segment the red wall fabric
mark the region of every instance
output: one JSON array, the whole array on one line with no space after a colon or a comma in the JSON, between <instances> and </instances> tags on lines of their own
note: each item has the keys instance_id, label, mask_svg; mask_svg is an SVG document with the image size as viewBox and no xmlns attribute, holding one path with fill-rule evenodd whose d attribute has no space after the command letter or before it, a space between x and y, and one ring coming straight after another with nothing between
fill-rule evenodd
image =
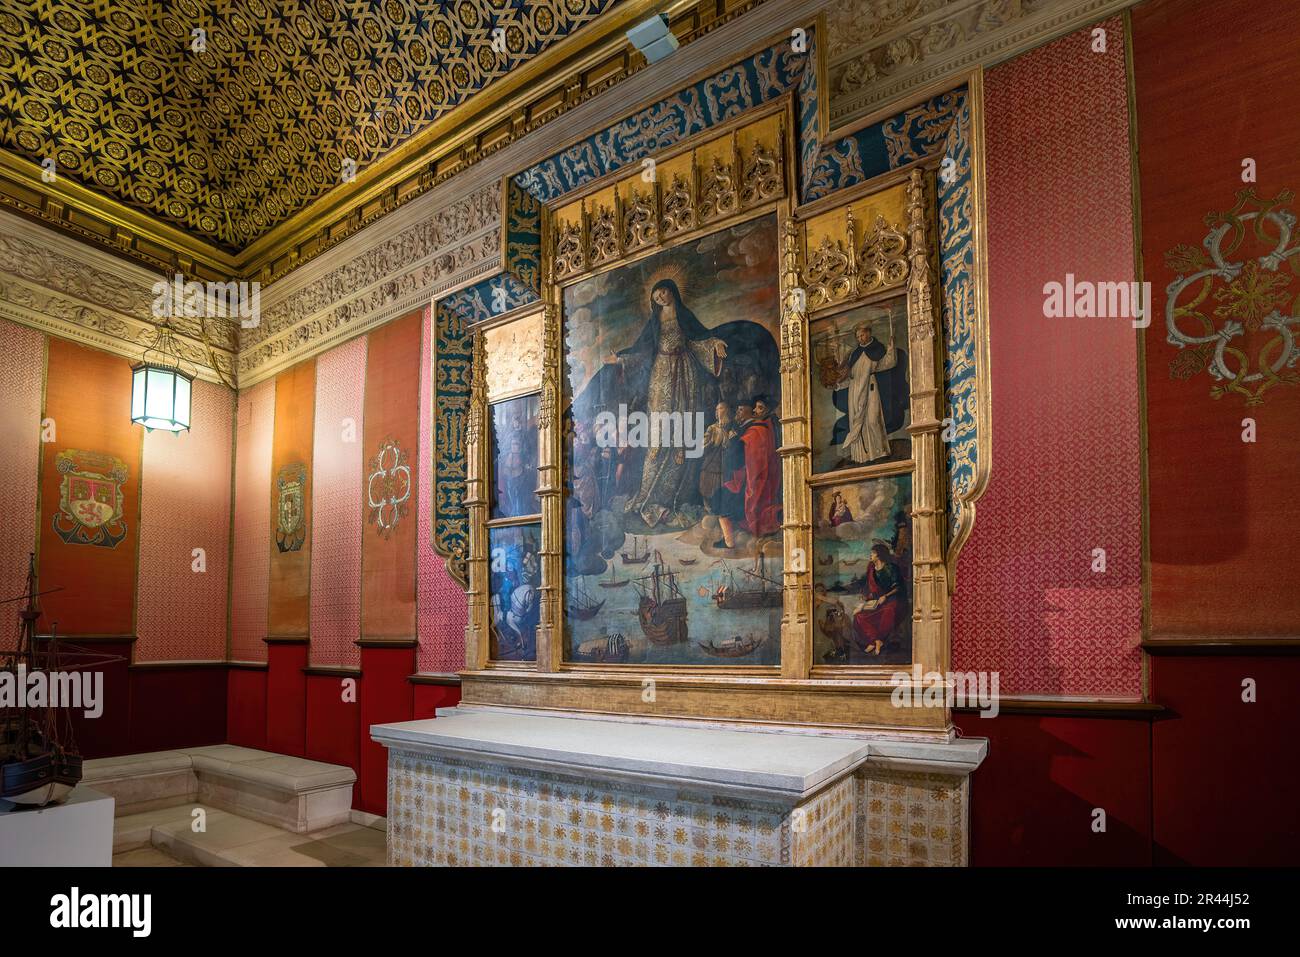
<instances>
[{"instance_id":1,"label":"red wall fabric","mask_svg":"<svg viewBox=\"0 0 1300 957\"><path fill-rule=\"evenodd\" d=\"M1268 92L1290 87L1300 70L1300 38L1293 5L1230 0L1212 4L1190 0L1155 0L1133 10L1134 51L1141 176L1143 266L1155 290L1156 320L1145 336L1149 458L1152 635L1300 635L1300 594L1291 559L1300 512L1295 484L1300 452L1300 380L1269 388L1258 405L1236 392L1213 398L1210 390L1225 381L1212 379L1203 354L1168 343L1166 287L1179 275L1200 272L1209 215L1233 210L1243 189L1269 201L1300 190L1300 129L1293 97ZM1267 226L1266 242L1251 235L1259 220L1248 222L1244 243L1224 259L1243 266L1237 282L1217 281L1206 291L1199 283L1178 297L1180 307L1205 294L1199 314L1176 322L1183 331L1223 331L1229 320L1244 324L1247 332L1230 340L1258 369L1258 351L1271 341L1274 359L1283 355L1278 331L1250 325L1275 308L1285 317L1300 314L1300 256L1279 269L1260 268L1259 258L1275 246L1277 224ZM1256 420L1257 442L1242 442L1243 419ZM1255 160L1257 183L1243 183L1243 159ZM1283 206L1296 214L1300 209L1292 198ZM1242 360L1228 357L1234 371Z\"/></svg>"},{"instance_id":2,"label":"red wall fabric","mask_svg":"<svg viewBox=\"0 0 1300 957\"><path fill-rule=\"evenodd\" d=\"M358 787L360 794L356 806L370 813L386 817L386 791L387 749L371 739L369 730L372 725L412 720L415 716L413 687L408 679L415 667L415 648L366 647L362 649L363 690L360 712L360 769Z\"/></svg>"},{"instance_id":3,"label":"red wall fabric","mask_svg":"<svg viewBox=\"0 0 1300 957\"><path fill-rule=\"evenodd\" d=\"M129 745L123 753L141 753L225 743L227 731L227 669L223 666L167 667L131 668L130 721Z\"/></svg>"},{"instance_id":4,"label":"red wall fabric","mask_svg":"<svg viewBox=\"0 0 1300 957\"><path fill-rule=\"evenodd\" d=\"M414 312L371 333L366 358L365 416L362 493L366 498L366 524L362 538L361 632L363 638L415 639L416 635L416 554L418 489L422 472L417 456L419 444L419 361L422 331L422 312Z\"/></svg>"},{"instance_id":5,"label":"red wall fabric","mask_svg":"<svg viewBox=\"0 0 1300 957\"><path fill-rule=\"evenodd\" d=\"M315 359L299 363L276 378L275 415L270 496L271 505L270 527L267 637L307 637L309 632L311 564L312 482L315 385ZM287 548L275 537L283 491L278 482L287 476L292 483L302 484L300 503L302 528L293 532L294 545Z\"/></svg>"},{"instance_id":6,"label":"red wall fabric","mask_svg":"<svg viewBox=\"0 0 1300 957\"><path fill-rule=\"evenodd\" d=\"M231 471L234 395L223 386L198 380L193 383L190 432L174 434L160 431L145 434L143 455L137 624L136 661L222 660L226 659L229 538L231 518ZM176 615L177 597L184 595L185 615ZM194 549L202 549L202 570L197 572Z\"/></svg>"},{"instance_id":7,"label":"red wall fabric","mask_svg":"<svg viewBox=\"0 0 1300 957\"><path fill-rule=\"evenodd\" d=\"M135 608L140 522L140 486L143 428L130 422L131 365L124 359L51 337L48 344L46 390L43 417L53 420L56 441L43 443L38 569L41 589L62 589L43 598L44 619L38 626L42 631L56 622L62 636L132 636L135 632ZM87 531L87 535L105 543L120 537L113 546L65 540L58 529L73 530L77 524L61 511L60 500L66 477L73 499L90 487L58 469L60 453L78 456L70 465L76 472L97 475L95 489L107 499L114 498L114 486L120 491L121 519ZM123 467L125 480L117 484L107 473L119 466ZM82 459L85 454L104 459Z\"/></svg>"},{"instance_id":8,"label":"red wall fabric","mask_svg":"<svg viewBox=\"0 0 1300 957\"><path fill-rule=\"evenodd\" d=\"M305 756L307 711L306 690L307 643L303 642L276 642L268 644L268 661L266 685L266 749L297 756Z\"/></svg>"},{"instance_id":9,"label":"red wall fabric","mask_svg":"<svg viewBox=\"0 0 1300 957\"><path fill-rule=\"evenodd\" d=\"M41 455L40 428L45 357L45 337L37 331L0 319L0 389L5 399L0 405L0 447L6 451L0 458L0 508L11 519L0 524L0 599L24 594L30 555L35 549L38 515L38 473ZM16 641L18 631L10 626L0 629L0 652L11 649Z\"/></svg>"},{"instance_id":10,"label":"red wall fabric","mask_svg":"<svg viewBox=\"0 0 1300 957\"><path fill-rule=\"evenodd\" d=\"M235 445L235 487L231 587L230 659L234 661L265 662L268 607L269 550L273 539L271 532L271 467L275 406L275 382L272 378L244 391L239 396Z\"/></svg>"},{"instance_id":11,"label":"red wall fabric","mask_svg":"<svg viewBox=\"0 0 1300 957\"><path fill-rule=\"evenodd\" d=\"M306 745L305 756L310 759L350 767L359 772L360 675L351 676L355 686L348 696L352 700L344 700L344 683L348 678L331 675L307 675L306 680ZM357 802L357 789L354 785L353 804Z\"/></svg>"},{"instance_id":12,"label":"red wall fabric","mask_svg":"<svg viewBox=\"0 0 1300 957\"><path fill-rule=\"evenodd\" d=\"M232 667L228 669L227 690L227 739L229 743L257 749L266 748L267 726L267 669Z\"/></svg>"},{"instance_id":13,"label":"red wall fabric","mask_svg":"<svg viewBox=\"0 0 1300 957\"><path fill-rule=\"evenodd\" d=\"M1134 274L1126 88L1122 21L1107 20L1108 52L1091 52L1091 29L1082 30L988 71L985 88L993 463L988 490L979 502L972 536L959 557L953 608L953 659L955 668L999 671L1001 693L1133 697L1141 694L1141 482L1135 330L1128 319L1045 318L1043 287L1047 282L1065 282L1067 273L1092 282L1132 281ZM1106 549L1106 573L1091 571L1095 548Z\"/></svg>"},{"instance_id":14,"label":"red wall fabric","mask_svg":"<svg viewBox=\"0 0 1300 957\"><path fill-rule=\"evenodd\" d=\"M977 714L957 713L954 718L963 735L990 739L988 757L971 779L971 863L976 866L1142 866L1151 863L1151 781L1150 720L1083 717L1045 717L1007 713L987 720ZM1105 831L1094 830L1095 810L1105 811Z\"/></svg>"},{"instance_id":15,"label":"red wall fabric","mask_svg":"<svg viewBox=\"0 0 1300 957\"><path fill-rule=\"evenodd\" d=\"M363 417L367 339L361 336L318 357L313 471L310 662L314 665L355 666L361 661L356 642L360 635L361 599L361 552L363 531L362 480Z\"/></svg>"},{"instance_id":16,"label":"red wall fabric","mask_svg":"<svg viewBox=\"0 0 1300 957\"><path fill-rule=\"evenodd\" d=\"M1156 722L1153 729L1153 775L1154 861L1155 865L1238 866L1294 866L1300 859L1300 822L1295 797L1300 778L1295 763L1297 750L1290 722L1300 681L1300 656L1164 656L1151 657L1153 699L1170 710L1168 716ZM1254 679L1256 701L1243 701L1243 680Z\"/></svg>"}]
</instances>

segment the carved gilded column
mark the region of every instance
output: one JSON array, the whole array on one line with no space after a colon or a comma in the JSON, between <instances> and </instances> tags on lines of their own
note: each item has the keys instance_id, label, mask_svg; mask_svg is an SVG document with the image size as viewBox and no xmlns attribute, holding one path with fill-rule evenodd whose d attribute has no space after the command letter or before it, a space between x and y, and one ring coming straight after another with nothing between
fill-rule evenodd
<instances>
[{"instance_id":1,"label":"carved gilded column","mask_svg":"<svg viewBox=\"0 0 1300 957\"><path fill-rule=\"evenodd\" d=\"M537 667L539 671L558 671L562 660L563 644L563 438L561 422L561 327L558 301L545 304L543 316L543 374L540 400L539 475L538 495L541 508L541 574L539 624L536 635ZM551 294L558 300L558 289Z\"/></svg>"},{"instance_id":2,"label":"carved gilded column","mask_svg":"<svg viewBox=\"0 0 1300 957\"><path fill-rule=\"evenodd\" d=\"M485 429L487 418L486 355L484 335L481 330L473 332L469 410L466 432L466 506L468 530L468 594L469 610L466 631L466 669L473 670L484 669L489 653L489 547L487 525L487 443Z\"/></svg>"},{"instance_id":3,"label":"carved gilded column","mask_svg":"<svg viewBox=\"0 0 1300 957\"><path fill-rule=\"evenodd\" d=\"M936 318L933 278L927 234L928 206L924 173L913 169L908 187L909 281L908 309L912 422L910 429L915 467L913 482L914 590L913 633L915 659L926 669L946 673L949 669L949 612L947 572L944 554L946 480L941 435L944 401L941 368L936 349Z\"/></svg>"},{"instance_id":4,"label":"carved gilded column","mask_svg":"<svg viewBox=\"0 0 1300 957\"><path fill-rule=\"evenodd\" d=\"M780 450L784 495L783 549L784 555L784 610L781 628L781 673L784 678L807 678L810 674L812 641L811 622L811 575L812 531L807 480L811 472L810 419L806 376L808 347L807 296L800 283L797 227L788 215L782 222L782 266L780 283L782 299L780 361L783 445Z\"/></svg>"}]
</instances>

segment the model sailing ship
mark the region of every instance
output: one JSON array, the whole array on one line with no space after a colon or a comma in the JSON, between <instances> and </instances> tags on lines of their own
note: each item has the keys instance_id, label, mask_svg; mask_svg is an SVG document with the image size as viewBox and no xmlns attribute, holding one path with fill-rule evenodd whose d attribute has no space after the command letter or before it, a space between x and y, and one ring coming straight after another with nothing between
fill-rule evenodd
<instances>
[{"instance_id":1,"label":"model sailing ship","mask_svg":"<svg viewBox=\"0 0 1300 957\"><path fill-rule=\"evenodd\" d=\"M63 801L81 779L83 760L76 748L67 711L54 708L53 695L48 695L45 707L33 708L17 705L0 710L0 799L27 806L38 807ZM36 623L41 614L37 599L35 559L33 554L30 558L26 594L9 600L26 602L19 614L20 630L16 651L4 654L0 670L12 671L20 683L36 671L51 676L60 670L57 636L53 635L37 648Z\"/></svg>"}]
</instances>

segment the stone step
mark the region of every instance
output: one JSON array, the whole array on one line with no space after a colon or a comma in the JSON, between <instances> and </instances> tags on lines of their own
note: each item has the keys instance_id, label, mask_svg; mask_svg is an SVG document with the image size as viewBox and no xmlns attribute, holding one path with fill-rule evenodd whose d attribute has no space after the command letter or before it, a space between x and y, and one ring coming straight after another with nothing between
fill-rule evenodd
<instances>
[{"instance_id":1,"label":"stone step","mask_svg":"<svg viewBox=\"0 0 1300 957\"><path fill-rule=\"evenodd\" d=\"M205 812L202 831L196 831L194 817L158 823L151 828L151 845L183 862L207 867L344 866L374 866L384 864L384 836L374 829L349 823L326 828L307 834L292 833L280 828L217 809L200 806Z\"/></svg>"},{"instance_id":2,"label":"stone step","mask_svg":"<svg viewBox=\"0 0 1300 957\"><path fill-rule=\"evenodd\" d=\"M85 763L84 783L115 798L117 815L124 816L178 805L199 803L298 833L319 830L349 821L355 772L351 768L232 745L210 746L92 760Z\"/></svg>"}]
</instances>

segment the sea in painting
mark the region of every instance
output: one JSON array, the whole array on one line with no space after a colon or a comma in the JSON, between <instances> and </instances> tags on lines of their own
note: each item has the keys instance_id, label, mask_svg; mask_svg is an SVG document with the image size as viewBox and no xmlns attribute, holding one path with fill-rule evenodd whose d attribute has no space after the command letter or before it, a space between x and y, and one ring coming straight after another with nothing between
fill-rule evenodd
<instances>
[{"instance_id":1,"label":"sea in painting","mask_svg":"<svg viewBox=\"0 0 1300 957\"><path fill-rule=\"evenodd\" d=\"M539 395L533 394L491 404L491 462L494 491L489 518L520 517L539 514L542 509L536 491L538 483Z\"/></svg>"},{"instance_id":2,"label":"sea in painting","mask_svg":"<svg viewBox=\"0 0 1300 957\"><path fill-rule=\"evenodd\" d=\"M489 529L489 608L490 616L489 659L500 661L534 661L536 657L536 632L539 621L540 577L540 526L536 524L496 526Z\"/></svg>"},{"instance_id":3,"label":"sea in painting","mask_svg":"<svg viewBox=\"0 0 1300 957\"><path fill-rule=\"evenodd\" d=\"M910 663L912 659L911 610L912 606L911 475L899 475L814 488L813 557L813 663L858 665Z\"/></svg>"},{"instance_id":4,"label":"sea in painting","mask_svg":"<svg viewBox=\"0 0 1300 957\"><path fill-rule=\"evenodd\" d=\"M910 392L908 374L906 295L901 295L882 303L862 306L814 321L810 326L809 337L814 369L811 384L812 469L815 474L910 458Z\"/></svg>"},{"instance_id":5,"label":"sea in painting","mask_svg":"<svg viewBox=\"0 0 1300 957\"><path fill-rule=\"evenodd\" d=\"M779 663L782 596L779 333L777 237L775 216L767 215L685 243L571 285L564 290L566 384L571 403L566 420L565 659L573 662L687 665L773 665Z\"/></svg>"}]
</instances>

